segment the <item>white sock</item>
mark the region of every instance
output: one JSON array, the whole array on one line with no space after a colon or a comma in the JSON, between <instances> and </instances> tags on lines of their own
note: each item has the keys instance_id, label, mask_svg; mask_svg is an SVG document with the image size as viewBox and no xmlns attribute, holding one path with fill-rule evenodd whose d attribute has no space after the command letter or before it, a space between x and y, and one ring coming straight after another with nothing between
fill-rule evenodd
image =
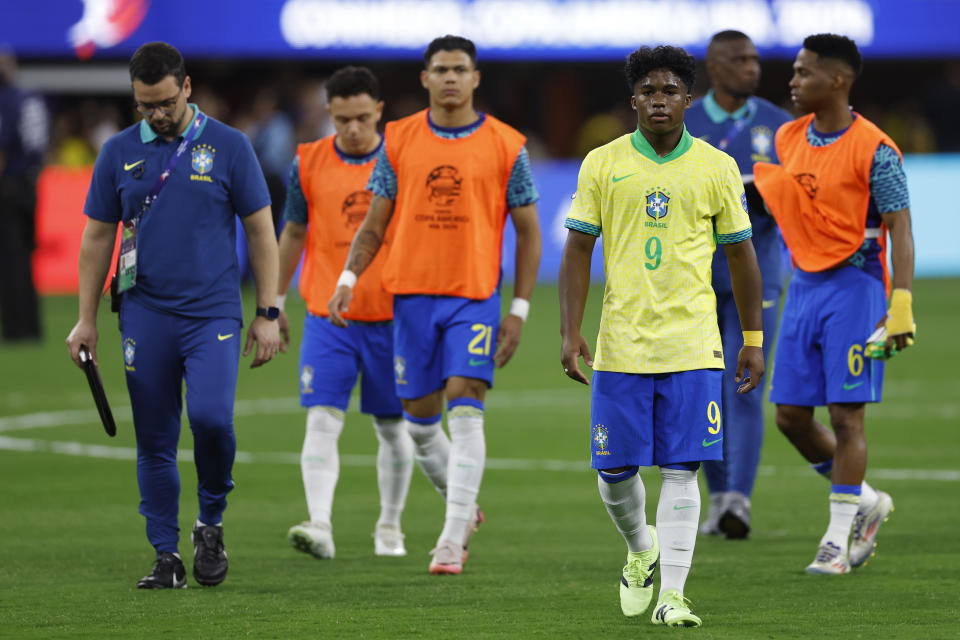
<instances>
[{"instance_id":1,"label":"white sock","mask_svg":"<svg viewBox=\"0 0 960 640\"><path fill-rule=\"evenodd\" d=\"M648 550L653 546L653 541L648 529L645 514L645 486L637 473L625 480L613 483L604 480L604 475L602 471L598 475L598 486L601 498L611 519L626 542L629 552L638 552Z\"/></svg>"},{"instance_id":2,"label":"white sock","mask_svg":"<svg viewBox=\"0 0 960 640\"><path fill-rule=\"evenodd\" d=\"M875 507L879 498L877 491L864 480L861 484L861 490L859 510L862 513L866 513Z\"/></svg>"},{"instance_id":3,"label":"white sock","mask_svg":"<svg viewBox=\"0 0 960 640\"><path fill-rule=\"evenodd\" d=\"M830 521L826 532L820 542L821 546L829 542L841 549L843 553L847 553L850 533L859 505L859 497L854 494L830 493Z\"/></svg>"},{"instance_id":4,"label":"white sock","mask_svg":"<svg viewBox=\"0 0 960 640\"><path fill-rule=\"evenodd\" d=\"M483 474L486 452L484 433L483 410L472 406L458 405L448 410L448 421L451 437L451 449L449 459L447 476L448 480L446 517L440 540L459 542L463 540L474 515L474 509Z\"/></svg>"},{"instance_id":5,"label":"white sock","mask_svg":"<svg viewBox=\"0 0 960 640\"><path fill-rule=\"evenodd\" d=\"M701 500L697 480L697 471L660 468L663 480L658 504L656 525L660 546L661 585L659 593L663 594L667 589L677 589L682 594L692 561L698 526Z\"/></svg>"},{"instance_id":6,"label":"white sock","mask_svg":"<svg viewBox=\"0 0 960 640\"><path fill-rule=\"evenodd\" d=\"M201 527L210 526L205 523L197 519L195 523L196 528L197 527ZM222 522L212 526L215 526L222 527Z\"/></svg>"},{"instance_id":7,"label":"white sock","mask_svg":"<svg viewBox=\"0 0 960 640\"><path fill-rule=\"evenodd\" d=\"M451 446L450 441L441 426L440 416L437 416L437 421L430 424L421 424L405 419L404 424L414 443L414 452L416 461L424 473L445 500L447 493L447 474L448 460Z\"/></svg>"},{"instance_id":8,"label":"white sock","mask_svg":"<svg viewBox=\"0 0 960 640\"><path fill-rule=\"evenodd\" d=\"M400 527L400 518L404 508L413 468L413 442L401 419L384 419L375 417L373 421L379 444L377 458L377 471L381 505L381 512L377 524L386 524Z\"/></svg>"},{"instance_id":9,"label":"white sock","mask_svg":"<svg viewBox=\"0 0 960 640\"><path fill-rule=\"evenodd\" d=\"M306 433L301 454L301 468L306 498L311 522L330 525L333 497L339 475L339 460L337 444L344 422L344 412L329 406L314 406L307 411Z\"/></svg>"},{"instance_id":10,"label":"white sock","mask_svg":"<svg viewBox=\"0 0 960 640\"><path fill-rule=\"evenodd\" d=\"M875 507L879 497L875 489L864 480L861 484L861 499L859 509L859 513L866 513ZM825 462L811 465L815 470L829 480L831 481L833 460L832 459Z\"/></svg>"}]
</instances>

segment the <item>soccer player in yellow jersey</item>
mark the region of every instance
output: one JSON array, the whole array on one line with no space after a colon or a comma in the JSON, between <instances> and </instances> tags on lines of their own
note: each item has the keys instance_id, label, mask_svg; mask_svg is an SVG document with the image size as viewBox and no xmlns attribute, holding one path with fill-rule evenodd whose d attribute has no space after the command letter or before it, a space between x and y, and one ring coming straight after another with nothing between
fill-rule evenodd
<instances>
[{"instance_id":1,"label":"soccer player in yellow jersey","mask_svg":"<svg viewBox=\"0 0 960 640\"><path fill-rule=\"evenodd\" d=\"M742 181L735 160L686 132L682 118L692 99L695 61L681 48L662 46L652 49L644 47L629 55L625 69L639 129L590 152L582 164L575 199L565 224L569 230L559 274L562 343L561 362L567 376L588 386L591 382L578 367L579 356L592 368L591 433L592 467L598 469L600 496L629 549L620 582L621 609L626 616L642 615L650 604L658 560L661 567L661 586L651 622L671 626L701 626L682 591L691 564L700 510L697 470L701 461L722 458L721 385L724 364L711 279L711 260L717 243L724 245L744 337L735 377L741 394L757 387L763 374L761 278L752 241ZM602 234L606 283L595 362L580 329L588 290L591 258L596 238ZM638 474L639 466L660 465L663 480L655 527L646 524L644 486Z\"/></svg>"}]
</instances>

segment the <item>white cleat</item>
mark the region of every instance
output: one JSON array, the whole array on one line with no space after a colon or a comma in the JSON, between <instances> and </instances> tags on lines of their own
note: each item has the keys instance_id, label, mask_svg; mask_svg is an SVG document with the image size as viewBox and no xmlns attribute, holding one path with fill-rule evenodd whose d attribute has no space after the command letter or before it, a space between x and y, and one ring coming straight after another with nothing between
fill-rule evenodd
<instances>
[{"instance_id":1,"label":"white cleat","mask_svg":"<svg viewBox=\"0 0 960 640\"><path fill-rule=\"evenodd\" d=\"M461 565L466 563L469 553L469 544L474 533L478 530L480 525L485 521L485 517L479 506L475 503L473 506L473 515L471 521L468 525L463 542L462 549Z\"/></svg>"},{"instance_id":2,"label":"white cleat","mask_svg":"<svg viewBox=\"0 0 960 640\"><path fill-rule=\"evenodd\" d=\"M332 559L335 554L335 547L332 534L332 528L329 524L306 521L290 528L288 532L288 538L294 548L322 559Z\"/></svg>"},{"instance_id":3,"label":"white cleat","mask_svg":"<svg viewBox=\"0 0 960 640\"><path fill-rule=\"evenodd\" d=\"M819 547L814 561L806 567L805 572L812 574L839 575L849 573L851 568L847 553L842 550L839 546L831 542L827 542Z\"/></svg>"},{"instance_id":4,"label":"white cleat","mask_svg":"<svg viewBox=\"0 0 960 640\"><path fill-rule=\"evenodd\" d=\"M404 545L404 536L398 526L389 524L378 524L373 535L375 544L375 554L378 556L401 557L406 556L407 552Z\"/></svg>"},{"instance_id":5,"label":"white cleat","mask_svg":"<svg viewBox=\"0 0 960 640\"><path fill-rule=\"evenodd\" d=\"M849 552L849 562L852 567L859 567L865 565L870 557L874 556L877 545L876 540L876 534L881 524L889 519L889 515L894 511L894 505L890 496L886 492L878 491L878 499L876 505L870 510L865 513L858 512L854 521Z\"/></svg>"}]
</instances>

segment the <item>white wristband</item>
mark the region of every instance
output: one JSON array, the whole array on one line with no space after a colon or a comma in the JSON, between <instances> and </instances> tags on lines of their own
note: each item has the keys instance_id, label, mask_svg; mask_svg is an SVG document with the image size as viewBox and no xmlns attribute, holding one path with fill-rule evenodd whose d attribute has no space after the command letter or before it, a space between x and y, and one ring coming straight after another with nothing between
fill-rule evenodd
<instances>
[{"instance_id":1,"label":"white wristband","mask_svg":"<svg viewBox=\"0 0 960 640\"><path fill-rule=\"evenodd\" d=\"M284 307L287 294L277 294L276 304L277 308L282 312L284 312Z\"/></svg>"},{"instance_id":2,"label":"white wristband","mask_svg":"<svg viewBox=\"0 0 960 640\"><path fill-rule=\"evenodd\" d=\"M518 316L521 320L525 322L529 313L530 303L528 300L517 298L512 299L509 315L513 315Z\"/></svg>"},{"instance_id":3,"label":"white wristband","mask_svg":"<svg viewBox=\"0 0 960 640\"><path fill-rule=\"evenodd\" d=\"M357 275L349 270L344 270L341 274L337 282L337 287L346 286L351 289L355 286L357 279Z\"/></svg>"}]
</instances>

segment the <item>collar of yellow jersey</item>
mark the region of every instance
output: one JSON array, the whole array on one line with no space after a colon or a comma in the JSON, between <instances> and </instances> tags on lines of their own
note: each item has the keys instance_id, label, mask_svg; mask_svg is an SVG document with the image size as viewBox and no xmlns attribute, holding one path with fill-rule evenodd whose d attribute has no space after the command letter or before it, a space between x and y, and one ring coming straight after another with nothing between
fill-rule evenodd
<instances>
[{"instance_id":1,"label":"collar of yellow jersey","mask_svg":"<svg viewBox=\"0 0 960 640\"><path fill-rule=\"evenodd\" d=\"M642 155L658 164L664 164L680 157L693 145L692 137L683 124L684 128L681 137L676 147L669 153L662 157L657 154L638 128L630 137L633 147Z\"/></svg>"}]
</instances>

